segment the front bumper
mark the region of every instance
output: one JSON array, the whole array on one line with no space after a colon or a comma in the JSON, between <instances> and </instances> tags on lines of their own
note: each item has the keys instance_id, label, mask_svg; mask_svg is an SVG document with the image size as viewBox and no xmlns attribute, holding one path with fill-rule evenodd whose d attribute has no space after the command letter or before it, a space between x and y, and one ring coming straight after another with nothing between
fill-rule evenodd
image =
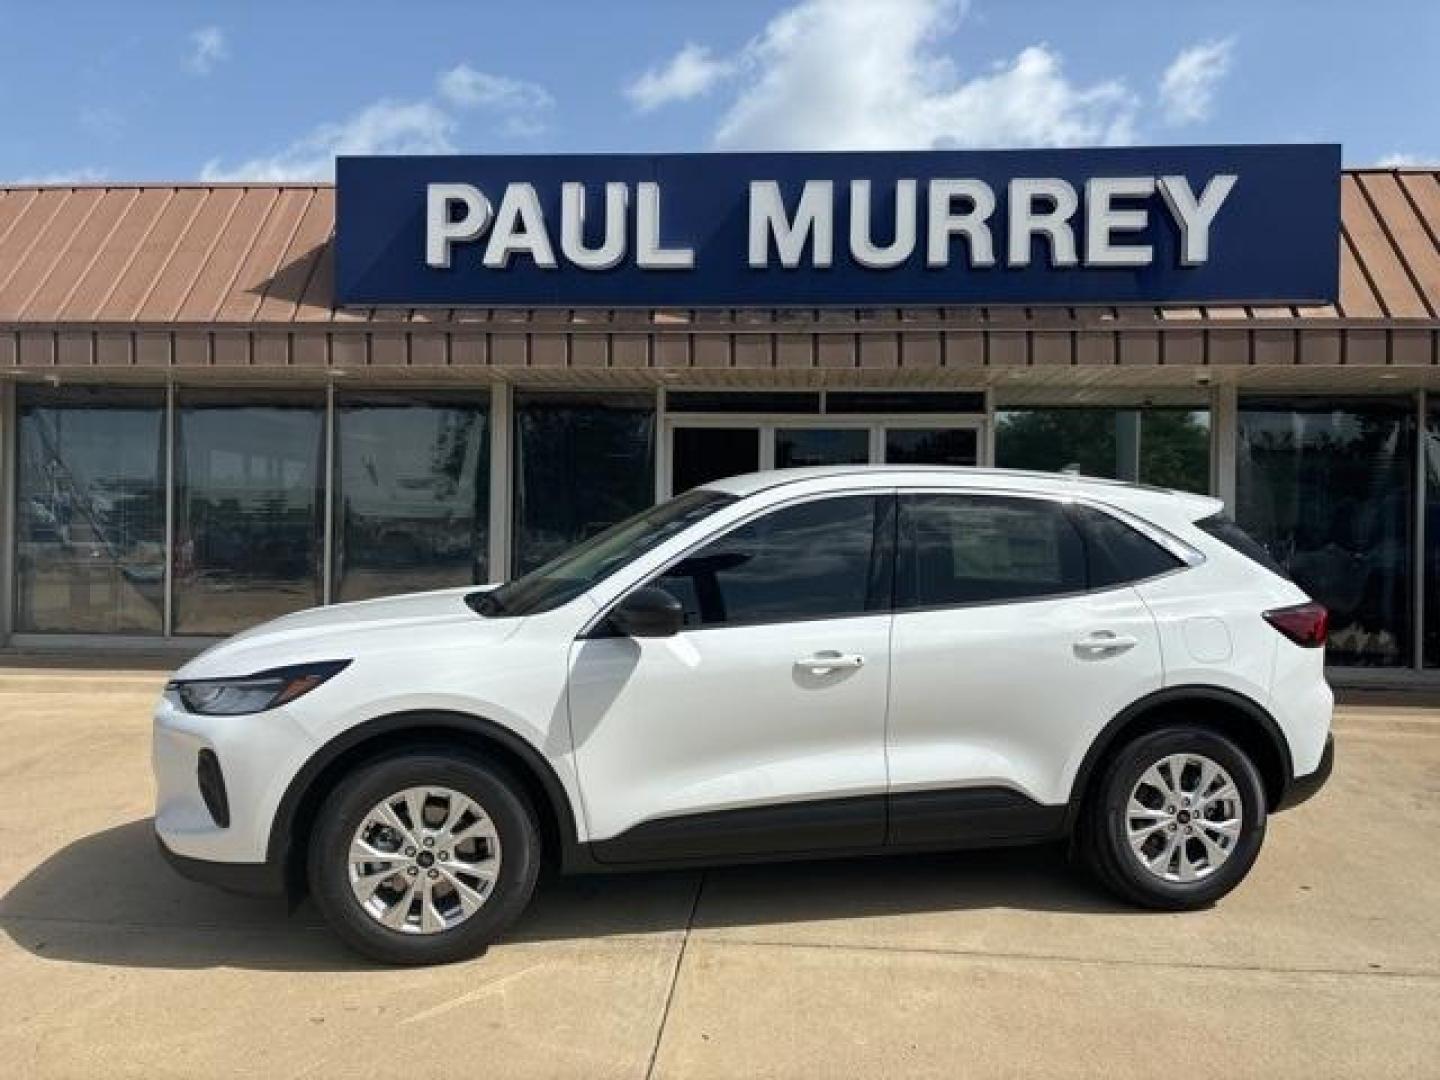
<instances>
[{"instance_id":1,"label":"front bumper","mask_svg":"<svg viewBox=\"0 0 1440 1080\"><path fill-rule=\"evenodd\" d=\"M176 872L187 879L235 893L253 896L282 896L287 894L287 882L283 867L276 863L234 863L200 859L181 855L171 850L157 831L156 841L161 854Z\"/></svg>"},{"instance_id":2,"label":"front bumper","mask_svg":"<svg viewBox=\"0 0 1440 1080\"><path fill-rule=\"evenodd\" d=\"M1334 743L1333 734L1328 734L1318 767L1312 773L1293 778L1274 811L1287 810L1308 801L1327 783L1333 771L1334 763Z\"/></svg>"},{"instance_id":3,"label":"front bumper","mask_svg":"<svg viewBox=\"0 0 1440 1080\"><path fill-rule=\"evenodd\" d=\"M245 866L263 864L271 857L270 838L277 805L292 778L316 749L315 742L287 708L239 717L208 717L186 713L167 693L155 706L151 763L156 787L155 829L167 850L178 857L202 863Z\"/></svg>"}]
</instances>

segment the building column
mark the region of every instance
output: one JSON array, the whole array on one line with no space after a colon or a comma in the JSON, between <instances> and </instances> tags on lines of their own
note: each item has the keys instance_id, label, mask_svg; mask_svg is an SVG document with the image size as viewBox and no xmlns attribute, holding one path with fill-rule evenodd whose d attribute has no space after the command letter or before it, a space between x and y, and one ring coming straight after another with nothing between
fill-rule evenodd
<instances>
[{"instance_id":1,"label":"building column","mask_svg":"<svg viewBox=\"0 0 1440 1080\"><path fill-rule=\"evenodd\" d=\"M1129 409L1118 409L1114 414L1116 448L1115 475L1117 479L1134 483L1141 480L1140 464L1141 446L1141 414L1139 410Z\"/></svg>"},{"instance_id":2,"label":"building column","mask_svg":"<svg viewBox=\"0 0 1440 1080\"><path fill-rule=\"evenodd\" d=\"M512 409L513 395L510 383L497 381L491 385L489 407L490 426L489 463L489 516L488 577L490 581L505 581L511 577L512 496L513 422Z\"/></svg>"},{"instance_id":3,"label":"building column","mask_svg":"<svg viewBox=\"0 0 1440 1080\"><path fill-rule=\"evenodd\" d=\"M1226 511L1233 516L1236 511L1236 470L1238 439L1238 392L1234 385L1213 386L1211 392L1211 492L1224 502Z\"/></svg>"},{"instance_id":4,"label":"building column","mask_svg":"<svg viewBox=\"0 0 1440 1080\"><path fill-rule=\"evenodd\" d=\"M0 644L9 645L14 629L14 590L17 546L15 532L17 523L15 511L18 446L16 400L16 386L13 380L4 380L0 385Z\"/></svg>"}]
</instances>

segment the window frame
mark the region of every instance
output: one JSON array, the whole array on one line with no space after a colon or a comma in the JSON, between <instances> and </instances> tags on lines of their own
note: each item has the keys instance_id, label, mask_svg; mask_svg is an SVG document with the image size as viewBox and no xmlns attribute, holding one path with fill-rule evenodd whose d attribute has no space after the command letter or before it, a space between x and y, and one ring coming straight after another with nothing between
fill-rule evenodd
<instances>
[{"instance_id":1,"label":"window frame","mask_svg":"<svg viewBox=\"0 0 1440 1080\"><path fill-rule=\"evenodd\" d=\"M673 568L705 547L762 518L807 503L845 498L868 498L876 501L869 571L867 575L867 604L875 590L877 559L882 571L879 607L861 612L798 617L739 620L722 624L684 627L677 634L687 634L780 625L796 625L821 621L837 621L894 614L896 557L898 542L898 491L892 484L875 487L810 493L757 507L753 512L732 521L696 540L625 589L590 619L575 637L580 640L621 636L609 626L610 613L638 589L653 586Z\"/></svg>"}]
</instances>

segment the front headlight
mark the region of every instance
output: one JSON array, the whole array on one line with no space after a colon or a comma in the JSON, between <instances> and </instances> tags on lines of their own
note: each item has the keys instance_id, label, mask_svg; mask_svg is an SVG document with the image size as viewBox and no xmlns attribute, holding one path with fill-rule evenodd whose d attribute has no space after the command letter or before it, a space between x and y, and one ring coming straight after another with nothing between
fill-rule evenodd
<instances>
[{"instance_id":1,"label":"front headlight","mask_svg":"<svg viewBox=\"0 0 1440 1080\"><path fill-rule=\"evenodd\" d=\"M319 662L285 667L231 679L172 680L165 689L175 694L186 711L202 715L230 716L256 713L293 701L319 686L349 665L349 660Z\"/></svg>"}]
</instances>

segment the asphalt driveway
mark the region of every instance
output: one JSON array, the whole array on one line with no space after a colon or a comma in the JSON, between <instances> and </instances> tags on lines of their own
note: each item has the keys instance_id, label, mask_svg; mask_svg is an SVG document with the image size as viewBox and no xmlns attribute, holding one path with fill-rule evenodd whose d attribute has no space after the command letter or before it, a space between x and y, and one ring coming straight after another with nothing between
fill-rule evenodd
<instances>
[{"instance_id":1,"label":"asphalt driveway","mask_svg":"<svg viewBox=\"0 0 1440 1080\"><path fill-rule=\"evenodd\" d=\"M343 952L307 906L290 915L279 905L229 897L177 879L156 855L149 830L148 713L163 676L142 671L10 669L0 669L0 1068L6 1076L628 1077L1173 1076L1440 1076L1440 712L1401 706L1344 708L1339 720L1337 774L1315 801L1276 819L1251 880L1213 911L1184 915L1141 914L1115 905L1068 869L1054 848L544 882L536 905L507 941L474 962L433 970L380 970Z\"/></svg>"}]
</instances>

